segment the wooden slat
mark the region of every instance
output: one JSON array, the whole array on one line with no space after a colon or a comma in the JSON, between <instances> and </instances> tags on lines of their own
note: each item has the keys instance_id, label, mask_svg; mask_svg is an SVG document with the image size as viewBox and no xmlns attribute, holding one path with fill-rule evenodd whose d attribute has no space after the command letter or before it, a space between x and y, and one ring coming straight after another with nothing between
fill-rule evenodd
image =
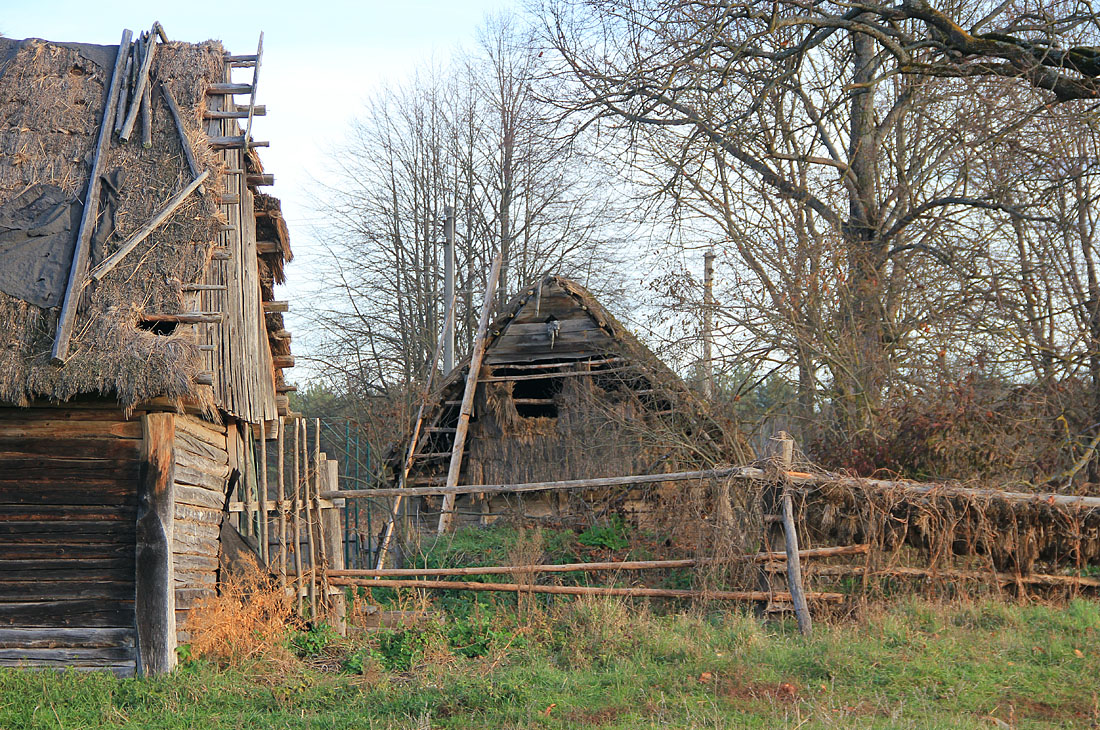
<instances>
[{"instance_id":1,"label":"wooden slat","mask_svg":"<svg viewBox=\"0 0 1100 730\"><path fill-rule=\"evenodd\" d=\"M79 648L113 647L124 648L133 648L135 640L133 627L78 628L36 628L18 627L16 628L0 628L0 649L45 649L58 647Z\"/></svg>"}]
</instances>

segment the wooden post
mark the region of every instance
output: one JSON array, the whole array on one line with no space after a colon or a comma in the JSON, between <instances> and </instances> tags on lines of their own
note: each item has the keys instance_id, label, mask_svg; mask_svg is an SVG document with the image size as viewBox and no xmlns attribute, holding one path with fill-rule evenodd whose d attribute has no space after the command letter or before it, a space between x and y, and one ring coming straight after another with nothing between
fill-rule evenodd
<instances>
[{"instance_id":1,"label":"wooden post","mask_svg":"<svg viewBox=\"0 0 1100 730\"><path fill-rule=\"evenodd\" d=\"M301 422L303 445L303 495L305 503L306 532L309 566L309 577L308 590L311 612L311 620L317 620L316 574L316 554L313 535L313 520L312 499L310 493L310 469L308 443L308 428L304 417Z\"/></svg>"},{"instance_id":2,"label":"wooden post","mask_svg":"<svg viewBox=\"0 0 1100 730\"><path fill-rule=\"evenodd\" d=\"M285 421L284 417L279 416L279 428L277 436L277 445L278 457L277 462L278 496L277 505L279 516L279 552L280 586L285 594L287 582L287 521L284 464L284 439Z\"/></svg>"},{"instance_id":3,"label":"wooden post","mask_svg":"<svg viewBox=\"0 0 1100 730\"><path fill-rule=\"evenodd\" d=\"M345 554L342 548L344 537L340 515L340 505L344 501L338 500L332 508L322 510L323 531L326 535L326 542L331 548L328 554L327 568L338 571L345 569ZM328 576L326 571L326 589L331 607L331 615L334 626L341 635L346 635L346 600L343 587L332 590L328 588ZM338 491L338 463L334 460L326 460L323 483L332 491Z\"/></svg>"},{"instance_id":4,"label":"wooden post","mask_svg":"<svg viewBox=\"0 0 1100 730\"><path fill-rule=\"evenodd\" d=\"M294 434L293 445L294 449L293 470L293 480L294 538L295 592L297 599L297 608L299 616L303 615L303 587L302 583L303 567L301 556L301 509L300 490L301 486L300 475L300 419L294 417Z\"/></svg>"},{"instance_id":5,"label":"wooden post","mask_svg":"<svg viewBox=\"0 0 1100 730\"><path fill-rule=\"evenodd\" d=\"M473 343L463 398L458 419L446 484L452 487L457 485L461 469L465 444L473 402L485 349L485 342L496 286L502 264L503 246L495 256L487 282L478 329ZM448 531L452 523L455 498L454 494L447 494L444 498L438 525L438 533L442 534Z\"/></svg>"},{"instance_id":6,"label":"wooden post","mask_svg":"<svg viewBox=\"0 0 1100 730\"><path fill-rule=\"evenodd\" d=\"M175 416L171 413L147 413L142 418L143 436L141 478L139 482L136 533L135 612L137 635L137 672L148 675L170 671L175 666L176 631L175 608L175 592L172 551L174 512Z\"/></svg>"},{"instance_id":7,"label":"wooden post","mask_svg":"<svg viewBox=\"0 0 1100 730\"><path fill-rule=\"evenodd\" d=\"M247 438L244 430L247 424L238 423L236 429L242 440L242 451L241 476L238 488L241 492L242 511L241 516L241 535L255 536L254 514L255 510L252 492L253 472L255 456L251 441ZM251 435L250 430L247 435Z\"/></svg>"},{"instance_id":8,"label":"wooden post","mask_svg":"<svg viewBox=\"0 0 1100 730\"><path fill-rule=\"evenodd\" d=\"M90 170L80 226L77 234L74 253L51 354L51 361L56 365L63 364L67 358L78 306L85 284L85 278L90 259L91 238L96 225L100 195L102 162L110 142L115 110L123 81L124 67L132 33L126 29L122 34Z\"/></svg>"},{"instance_id":9,"label":"wooden post","mask_svg":"<svg viewBox=\"0 0 1100 730\"><path fill-rule=\"evenodd\" d=\"M267 443L265 423L261 417L259 424L260 438L259 450L260 470L261 480L259 494L259 511L260 515L259 526L259 535L261 551L261 557L266 567L270 562L269 554L270 550L268 538L268 502L267 498L268 486L267 459Z\"/></svg>"},{"instance_id":10,"label":"wooden post","mask_svg":"<svg viewBox=\"0 0 1100 730\"><path fill-rule=\"evenodd\" d=\"M130 108L119 135L119 140L124 143L128 142L132 132L146 87L149 81L149 77L157 45L156 39L151 32L145 45Z\"/></svg>"},{"instance_id":11,"label":"wooden post","mask_svg":"<svg viewBox=\"0 0 1100 730\"><path fill-rule=\"evenodd\" d=\"M314 460L315 465L313 499L314 507L317 511L317 524L318 558L321 563L322 569L325 565L327 552L325 536L321 520L321 506L319 502L321 490L321 485L328 456L320 451L321 435L321 418L315 418Z\"/></svg>"},{"instance_id":12,"label":"wooden post","mask_svg":"<svg viewBox=\"0 0 1100 730\"><path fill-rule=\"evenodd\" d=\"M793 506L789 481L785 475L792 470L794 441L785 431L779 431L774 438L776 442L776 466L782 473L780 477L783 481L781 502L782 506L782 521L784 533L784 543L787 556L787 572L789 591L792 599L800 632L805 636L809 636L812 629L812 621L804 592L796 527L793 514Z\"/></svg>"}]
</instances>

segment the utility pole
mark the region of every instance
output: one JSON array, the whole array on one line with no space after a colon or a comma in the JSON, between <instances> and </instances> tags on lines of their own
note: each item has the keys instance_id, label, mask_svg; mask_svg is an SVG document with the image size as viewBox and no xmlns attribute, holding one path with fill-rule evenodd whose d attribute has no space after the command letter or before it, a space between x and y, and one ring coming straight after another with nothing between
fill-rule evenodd
<instances>
[{"instance_id":1,"label":"utility pole","mask_svg":"<svg viewBox=\"0 0 1100 730\"><path fill-rule=\"evenodd\" d=\"M445 247L444 256L444 301L449 306L454 307L455 273L455 214L453 206L444 206L445 219L444 224ZM445 316L443 339L443 375L450 373L454 366L455 324L455 316Z\"/></svg>"},{"instance_id":2,"label":"utility pole","mask_svg":"<svg viewBox=\"0 0 1100 730\"><path fill-rule=\"evenodd\" d=\"M714 397L714 379L712 354L713 334L713 274L715 254L713 248L708 248L705 254L704 282L703 320L702 327L703 349L703 395L709 400Z\"/></svg>"}]
</instances>

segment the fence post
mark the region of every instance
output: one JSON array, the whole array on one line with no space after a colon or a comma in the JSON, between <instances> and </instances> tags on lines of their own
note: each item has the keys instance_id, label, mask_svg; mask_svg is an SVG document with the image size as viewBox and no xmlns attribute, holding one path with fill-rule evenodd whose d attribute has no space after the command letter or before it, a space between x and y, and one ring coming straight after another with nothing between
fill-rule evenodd
<instances>
[{"instance_id":1,"label":"fence post","mask_svg":"<svg viewBox=\"0 0 1100 730\"><path fill-rule=\"evenodd\" d=\"M344 506L344 499L334 499L331 507L321 506L322 526L325 537L325 543L329 548L327 556L327 568L334 570L343 570L346 565L343 547L344 535L341 529L340 508ZM328 589L328 598L333 625L341 635L346 635L346 600L343 586ZM338 487L338 463L333 460L324 460L321 465L322 491L335 491ZM326 580L323 585L328 585Z\"/></svg>"},{"instance_id":2,"label":"fence post","mask_svg":"<svg viewBox=\"0 0 1100 730\"><path fill-rule=\"evenodd\" d=\"M793 514L793 506L789 478L786 473L792 469L794 441L785 431L779 431L774 438L776 442L775 463L780 472L779 481L782 486L781 506L785 548L787 556L787 569L788 585L795 611L800 632L805 636L811 635L812 623L803 587L797 534Z\"/></svg>"}]
</instances>

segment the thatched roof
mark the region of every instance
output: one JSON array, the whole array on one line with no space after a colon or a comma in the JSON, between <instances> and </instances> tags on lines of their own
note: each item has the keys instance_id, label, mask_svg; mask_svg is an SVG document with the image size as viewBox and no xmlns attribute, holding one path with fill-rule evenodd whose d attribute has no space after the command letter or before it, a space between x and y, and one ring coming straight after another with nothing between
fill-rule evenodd
<instances>
[{"instance_id":1,"label":"thatched roof","mask_svg":"<svg viewBox=\"0 0 1100 730\"><path fill-rule=\"evenodd\" d=\"M679 432L688 441L696 441L711 460L729 460L741 462L752 458L752 451L735 425L715 419L707 405L658 357L600 304L582 285L560 276L547 276L519 291L488 329L482 377L490 375L498 379L518 374L530 380L535 373L579 366L588 368L605 385L624 393L646 394L638 401L639 413L649 413L660 420L659 430ZM426 424L451 425L458 412L454 404L461 400L469 367L468 357L448 373L430 396L425 415ZM407 448L399 443L390 451L390 461L396 468Z\"/></svg>"},{"instance_id":2,"label":"thatched roof","mask_svg":"<svg viewBox=\"0 0 1100 730\"><path fill-rule=\"evenodd\" d=\"M227 188L222 154L213 150L202 123L208 85L226 80L225 52L219 41L158 43L151 72L152 81L166 84L178 104L184 129L200 169L211 172L207 182L101 281L87 286L75 323L69 356L61 367L49 363L60 307L61 291L34 298L0 277L0 402L23 404L37 397L66 400L79 394L105 394L128 406L158 396L210 401L211 392L195 383L205 361L195 331L186 326L172 332L139 326L144 315L178 313L196 309L194 298L188 299L183 285L203 282L218 238L227 223L215 192ZM0 265L21 254L5 244L4 222L27 210L28 200L47 192L46 200L70 201L78 221L118 47L0 38ZM145 148L138 133L125 145L113 137L100 166L106 181L89 265L94 268L193 179L176 127L157 83L152 84L152 144ZM282 261L289 258L285 225L278 213L278 200L264 196L281 255L266 257L271 280L282 282ZM53 263L67 277L76 230L73 225L70 240L60 235ZM251 152L247 171L260 169L258 158ZM57 277L39 265L49 280ZM42 249L41 239L29 243Z\"/></svg>"}]
</instances>

